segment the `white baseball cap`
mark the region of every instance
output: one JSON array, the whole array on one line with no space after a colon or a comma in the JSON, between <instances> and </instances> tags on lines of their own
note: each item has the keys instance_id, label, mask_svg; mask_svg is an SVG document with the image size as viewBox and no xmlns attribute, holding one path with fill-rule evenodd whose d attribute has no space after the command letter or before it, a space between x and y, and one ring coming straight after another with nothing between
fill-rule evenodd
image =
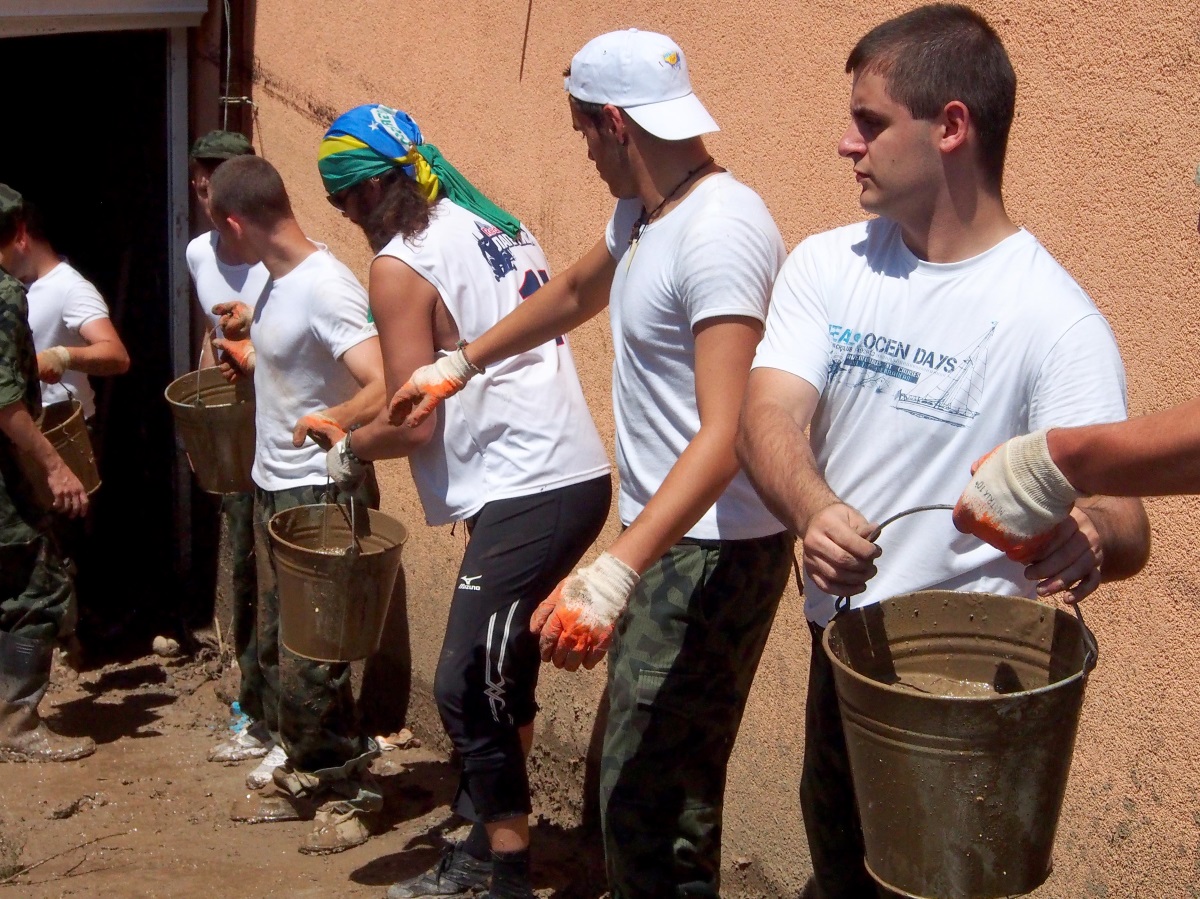
<instances>
[{"instance_id":1,"label":"white baseball cap","mask_svg":"<svg viewBox=\"0 0 1200 899\"><path fill-rule=\"evenodd\" d=\"M585 102L614 105L626 111L635 122L651 134L665 140L681 140L721 130L717 124L693 93L684 53L671 38L657 33L631 29L604 34L591 40L574 56L564 88L572 97Z\"/></svg>"}]
</instances>

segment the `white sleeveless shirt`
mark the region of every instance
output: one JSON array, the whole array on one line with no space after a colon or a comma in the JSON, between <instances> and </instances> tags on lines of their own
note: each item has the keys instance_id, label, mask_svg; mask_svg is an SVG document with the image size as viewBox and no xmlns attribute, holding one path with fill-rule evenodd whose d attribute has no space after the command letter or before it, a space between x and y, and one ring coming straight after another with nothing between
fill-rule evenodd
<instances>
[{"instance_id":1,"label":"white sleeveless shirt","mask_svg":"<svg viewBox=\"0 0 1200 899\"><path fill-rule=\"evenodd\" d=\"M412 474L430 526L470 518L490 501L529 495L597 478L609 472L609 459L590 416L566 339L560 338L499 362L471 380L463 390L440 405L434 438L410 455ZM426 232L409 240L396 236L378 255L401 259L434 287L457 325L461 340L475 340L549 279L549 268L542 250L530 233L523 229L517 239L443 198L436 203Z\"/></svg>"}]
</instances>

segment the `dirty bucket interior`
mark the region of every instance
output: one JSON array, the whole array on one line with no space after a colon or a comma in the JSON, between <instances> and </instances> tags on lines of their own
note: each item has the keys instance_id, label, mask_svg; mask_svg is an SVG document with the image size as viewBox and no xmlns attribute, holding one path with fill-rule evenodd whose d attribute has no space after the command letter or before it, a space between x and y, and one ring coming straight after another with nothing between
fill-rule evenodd
<instances>
[{"instance_id":1,"label":"dirty bucket interior","mask_svg":"<svg viewBox=\"0 0 1200 899\"><path fill-rule=\"evenodd\" d=\"M399 569L402 548L408 533L403 525L386 514L355 502L353 510L333 503L298 507L280 512L269 523L280 601L281 642L294 654L325 662L350 661L367 657L377 650Z\"/></svg>"},{"instance_id":2,"label":"dirty bucket interior","mask_svg":"<svg viewBox=\"0 0 1200 899\"><path fill-rule=\"evenodd\" d=\"M841 613L826 630L822 641L833 670L865 845L867 870L879 884L897 895L922 899L994 899L1024 895L1039 887L1051 873L1054 835L1066 787L1087 675L1097 656L1093 637L1078 618L1062 610L1027 598L927 590Z\"/></svg>"}]
</instances>

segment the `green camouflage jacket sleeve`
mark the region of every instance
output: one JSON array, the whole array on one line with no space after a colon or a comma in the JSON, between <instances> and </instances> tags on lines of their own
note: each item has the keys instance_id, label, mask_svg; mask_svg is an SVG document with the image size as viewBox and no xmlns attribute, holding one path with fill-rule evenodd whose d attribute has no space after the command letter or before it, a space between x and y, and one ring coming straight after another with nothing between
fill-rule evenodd
<instances>
[{"instance_id":1,"label":"green camouflage jacket sleeve","mask_svg":"<svg viewBox=\"0 0 1200 899\"><path fill-rule=\"evenodd\" d=\"M35 350L28 319L28 309L25 289L17 279L0 269L0 409L24 401L34 418L41 412L40 391Z\"/></svg>"}]
</instances>

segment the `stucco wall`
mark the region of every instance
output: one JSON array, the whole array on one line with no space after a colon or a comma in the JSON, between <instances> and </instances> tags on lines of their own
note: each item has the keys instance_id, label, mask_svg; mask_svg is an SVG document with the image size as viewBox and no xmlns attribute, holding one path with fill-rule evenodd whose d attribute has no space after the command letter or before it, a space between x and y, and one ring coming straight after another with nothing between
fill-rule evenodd
<instances>
[{"instance_id":1,"label":"stucco wall","mask_svg":"<svg viewBox=\"0 0 1200 899\"><path fill-rule=\"evenodd\" d=\"M257 0L257 144L283 172L303 225L366 277L366 242L324 201L314 159L322 129L335 114L360 102L383 101L411 111L430 138L487 193L522 217L538 235L558 271L600 237L612 203L569 124L560 74L575 50L598 32L631 25L670 32L688 52L694 85L725 130L708 141L716 159L763 194L791 246L809 233L861 218L853 176L834 148L846 124L849 86L843 63L858 35L908 5L755 0L735 6L688 0L645 3L587 0L417 5L390 0L313 3L302 0ZM1109 315L1129 368L1129 399L1133 412L1155 410L1200 392L1194 361L1200 327L1190 314L1200 259L1192 170L1200 155L1200 32L1189 4L1152 0L1140 3L1008 2L978 4L1005 37L1020 82L1006 193L1012 216L1039 236ZM1194 741L1197 701L1196 500L1150 501L1155 557L1141 578L1097 593L1087 605L1103 651L1090 687L1058 843L1056 871L1039 897L1200 897L1200 817ZM810 871L796 800L808 647L800 602L793 588L786 596L760 671L730 771L725 843L728 895L795 895ZM428 689L464 535L425 527L403 463L384 465L385 507L416 527L406 552L417 708L428 707ZM581 772L603 673L568 675L546 669L540 692L542 731L564 770ZM607 320L593 322L571 338L601 433L612 435ZM582 789L573 783L566 804L544 793L545 807L575 814ZM523 77L519 78L528 6L530 13Z\"/></svg>"}]
</instances>

